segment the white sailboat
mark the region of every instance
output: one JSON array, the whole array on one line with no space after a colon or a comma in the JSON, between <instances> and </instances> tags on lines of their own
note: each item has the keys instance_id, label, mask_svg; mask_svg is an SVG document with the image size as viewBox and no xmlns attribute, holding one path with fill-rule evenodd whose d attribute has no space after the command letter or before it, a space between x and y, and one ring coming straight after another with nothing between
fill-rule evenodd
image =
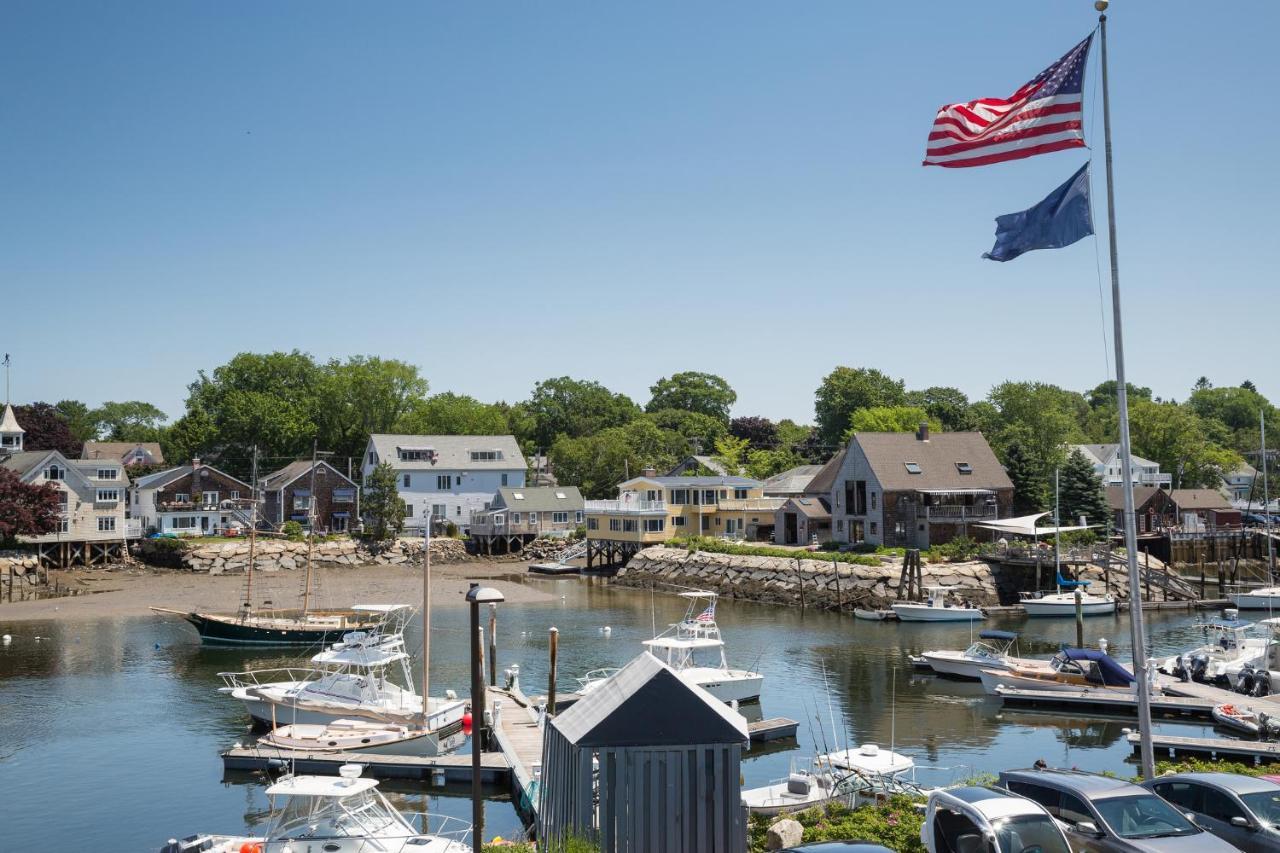
<instances>
[{"instance_id":1,"label":"white sailboat","mask_svg":"<svg viewBox=\"0 0 1280 853\"><path fill-rule=\"evenodd\" d=\"M1058 470L1055 470L1054 547L1056 592L1052 593L1022 593L1020 602L1028 616L1049 616L1070 617L1075 615L1077 606L1076 597L1078 592L1080 601L1079 606L1082 615L1100 615L1113 614L1116 609L1115 597L1108 593L1101 596L1091 594L1087 591L1090 581L1072 581L1064 578L1061 571L1060 533L1088 529L1088 525L1062 527L1059 519L1060 506Z\"/></svg>"},{"instance_id":2,"label":"white sailboat","mask_svg":"<svg viewBox=\"0 0 1280 853\"><path fill-rule=\"evenodd\" d=\"M265 790L271 804L272 819L264 836L241 836L198 834L168 841L160 853L230 853L285 853L289 851L325 851L329 853L411 853L471 853L471 825L456 818L422 815L418 825L394 808L377 789L377 780L362 778L360 765L342 765L339 776L285 776Z\"/></svg>"}]
</instances>

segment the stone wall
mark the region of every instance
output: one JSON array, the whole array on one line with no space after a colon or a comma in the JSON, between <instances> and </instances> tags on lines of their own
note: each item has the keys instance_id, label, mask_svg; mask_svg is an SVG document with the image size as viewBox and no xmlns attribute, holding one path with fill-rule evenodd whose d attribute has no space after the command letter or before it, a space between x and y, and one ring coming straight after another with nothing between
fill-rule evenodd
<instances>
[{"instance_id":1,"label":"stone wall","mask_svg":"<svg viewBox=\"0 0 1280 853\"><path fill-rule=\"evenodd\" d=\"M33 553L22 551L0 551L0 580L7 584L11 575L21 578L28 576L37 577L38 560Z\"/></svg>"},{"instance_id":2,"label":"stone wall","mask_svg":"<svg viewBox=\"0 0 1280 853\"><path fill-rule=\"evenodd\" d=\"M670 585L711 589L726 597L799 606L803 598L804 606L831 609L856 607L881 609L896 601L902 566L901 558L881 557L879 566L863 566L818 559L794 559L699 552L656 546L639 551L611 582L626 586ZM1020 590L1035 588L1035 569L1011 569L981 561L922 564L923 585L948 587L957 598L981 606L1017 603ZM1119 599L1127 599L1127 576L1121 567L1110 571L1110 590ZM1090 566L1079 576L1095 582L1090 590L1101 594L1104 585L1102 567ZM1041 583L1053 583L1053 566L1042 572ZM813 556L813 552L797 552Z\"/></svg>"},{"instance_id":3,"label":"stone wall","mask_svg":"<svg viewBox=\"0 0 1280 853\"><path fill-rule=\"evenodd\" d=\"M183 543L181 548L173 544L175 540L144 540L139 547L138 556L143 562L194 572L214 574L244 572L249 560L249 545L247 541L201 545L198 540ZM312 557L313 565L326 567L400 564L421 561L422 540L405 539L373 547L350 538L314 543ZM268 572L306 568L307 543L275 540L258 540L255 552L255 570ZM461 540L438 538L431 541L432 562L457 563L470 559Z\"/></svg>"}]
</instances>

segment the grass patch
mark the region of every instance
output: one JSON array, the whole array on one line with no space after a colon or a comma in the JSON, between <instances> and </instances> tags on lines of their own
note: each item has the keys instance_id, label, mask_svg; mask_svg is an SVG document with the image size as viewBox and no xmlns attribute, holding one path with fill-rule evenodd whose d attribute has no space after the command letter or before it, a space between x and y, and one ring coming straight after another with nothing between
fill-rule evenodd
<instances>
[{"instance_id":1,"label":"grass patch","mask_svg":"<svg viewBox=\"0 0 1280 853\"><path fill-rule=\"evenodd\" d=\"M920 841L920 832L924 817L916 801L907 796L896 796L881 805L866 805L853 810L837 803L816 807L787 816L798 821L804 829L802 839L804 843L845 839L861 839L878 843L901 853L922 853L925 849ZM768 827L779 818L751 815L748 838L748 850L752 853L766 850L765 844Z\"/></svg>"},{"instance_id":2,"label":"grass patch","mask_svg":"<svg viewBox=\"0 0 1280 853\"><path fill-rule=\"evenodd\" d=\"M684 549L691 553L700 551L736 555L771 557L793 560L800 559L807 559L877 567L883 565L881 560L873 556L840 552L810 552L760 545L750 545L734 543L712 537L694 536L680 536L663 543L667 547Z\"/></svg>"}]
</instances>

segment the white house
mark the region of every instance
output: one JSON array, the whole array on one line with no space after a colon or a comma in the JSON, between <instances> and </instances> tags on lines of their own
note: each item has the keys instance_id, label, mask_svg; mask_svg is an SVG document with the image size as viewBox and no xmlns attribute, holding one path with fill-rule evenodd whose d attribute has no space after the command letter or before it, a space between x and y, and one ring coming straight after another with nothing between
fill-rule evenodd
<instances>
[{"instance_id":1,"label":"white house","mask_svg":"<svg viewBox=\"0 0 1280 853\"><path fill-rule=\"evenodd\" d=\"M1085 457L1093 466L1095 473L1100 479L1105 487L1123 485L1123 472L1119 452L1120 444L1076 444L1067 446L1068 455L1074 450L1080 450ZM1134 486L1153 486L1165 489L1171 488L1172 478L1171 473L1161 473L1159 464L1135 455L1131 455L1131 470Z\"/></svg>"},{"instance_id":2,"label":"white house","mask_svg":"<svg viewBox=\"0 0 1280 853\"><path fill-rule=\"evenodd\" d=\"M527 464L513 436L435 436L376 434L370 437L360 471L366 484L374 468L384 462L396 470L399 495L406 504L405 528L421 530L427 517L455 524L464 531L468 530L472 513L488 509L500 487L525 487Z\"/></svg>"},{"instance_id":3,"label":"white house","mask_svg":"<svg viewBox=\"0 0 1280 853\"><path fill-rule=\"evenodd\" d=\"M1239 467L1227 474L1224 478L1224 487L1232 501L1246 503L1252 499L1260 507L1262 503L1262 484L1259 480L1255 489L1254 483L1259 473L1257 469L1247 463L1242 462Z\"/></svg>"},{"instance_id":4,"label":"white house","mask_svg":"<svg viewBox=\"0 0 1280 853\"><path fill-rule=\"evenodd\" d=\"M130 509L132 518L140 522L146 530L181 536L214 535L246 527L250 518L249 512L253 492L250 485L194 458L190 464L167 469L138 479L130 491Z\"/></svg>"}]
</instances>

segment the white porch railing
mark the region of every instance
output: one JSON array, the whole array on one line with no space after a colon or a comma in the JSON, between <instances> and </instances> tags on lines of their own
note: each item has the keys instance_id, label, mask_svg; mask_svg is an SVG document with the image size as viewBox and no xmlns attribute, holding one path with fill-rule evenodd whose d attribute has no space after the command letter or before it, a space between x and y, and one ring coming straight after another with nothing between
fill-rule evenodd
<instances>
[{"instance_id":1,"label":"white porch railing","mask_svg":"<svg viewBox=\"0 0 1280 853\"><path fill-rule=\"evenodd\" d=\"M585 504L585 512L590 513L666 513L667 505L665 501L623 500L587 500Z\"/></svg>"}]
</instances>

